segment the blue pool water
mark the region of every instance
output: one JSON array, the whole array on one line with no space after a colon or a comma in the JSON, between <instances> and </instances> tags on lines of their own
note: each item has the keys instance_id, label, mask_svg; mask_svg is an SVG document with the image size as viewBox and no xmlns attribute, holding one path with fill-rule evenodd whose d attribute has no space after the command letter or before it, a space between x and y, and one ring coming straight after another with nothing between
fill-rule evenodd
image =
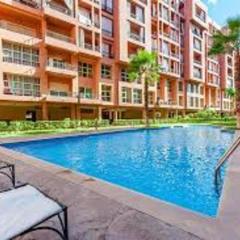
<instances>
[{"instance_id":1,"label":"blue pool water","mask_svg":"<svg viewBox=\"0 0 240 240\"><path fill-rule=\"evenodd\" d=\"M125 132L63 138L50 140L44 140L22 143L4 144L4 146L20 152L25 153L58 165L84 173L107 181L157 198L209 216L216 216L219 201L219 197L216 192L213 179L214 169L217 161L233 140L233 133L227 132L222 132L219 128L200 126L194 126L183 128L171 128L152 130L125 131Z\"/></svg>"}]
</instances>

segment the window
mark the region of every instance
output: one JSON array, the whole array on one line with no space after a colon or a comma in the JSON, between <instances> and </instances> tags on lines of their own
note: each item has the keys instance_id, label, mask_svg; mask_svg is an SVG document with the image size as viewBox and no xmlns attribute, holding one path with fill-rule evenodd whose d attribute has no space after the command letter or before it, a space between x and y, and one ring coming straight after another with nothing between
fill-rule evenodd
<instances>
[{"instance_id":1,"label":"window","mask_svg":"<svg viewBox=\"0 0 240 240\"><path fill-rule=\"evenodd\" d=\"M206 22L206 14L201 8L196 5L195 7L196 15L198 18L204 22Z\"/></svg>"},{"instance_id":2,"label":"window","mask_svg":"<svg viewBox=\"0 0 240 240\"><path fill-rule=\"evenodd\" d=\"M101 90L101 96L102 100L107 102L111 102L111 95L112 87L107 85L102 85Z\"/></svg>"},{"instance_id":3,"label":"window","mask_svg":"<svg viewBox=\"0 0 240 240\"><path fill-rule=\"evenodd\" d=\"M154 93L153 92L149 92L149 98L148 96L149 104L154 104Z\"/></svg>"},{"instance_id":4,"label":"window","mask_svg":"<svg viewBox=\"0 0 240 240\"><path fill-rule=\"evenodd\" d=\"M194 105L194 97L191 97L190 100L190 106L193 107Z\"/></svg>"},{"instance_id":5,"label":"window","mask_svg":"<svg viewBox=\"0 0 240 240\"><path fill-rule=\"evenodd\" d=\"M126 87L122 87L122 102L125 103L131 103L131 88Z\"/></svg>"},{"instance_id":6,"label":"window","mask_svg":"<svg viewBox=\"0 0 240 240\"><path fill-rule=\"evenodd\" d=\"M102 63L101 70L101 77L105 79L111 79L111 66L103 64Z\"/></svg>"},{"instance_id":7,"label":"window","mask_svg":"<svg viewBox=\"0 0 240 240\"><path fill-rule=\"evenodd\" d=\"M193 72L194 77L200 79L202 78L202 72L200 68L194 67Z\"/></svg>"},{"instance_id":8,"label":"window","mask_svg":"<svg viewBox=\"0 0 240 240\"><path fill-rule=\"evenodd\" d=\"M125 82L129 82L129 77L127 69L122 68L121 71L121 81Z\"/></svg>"},{"instance_id":9,"label":"window","mask_svg":"<svg viewBox=\"0 0 240 240\"><path fill-rule=\"evenodd\" d=\"M14 63L19 64L31 66L39 66L39 52L37 49L33 49L33 48L20 45L13 43L11 43L3 42L3 61L6 62Z\"/></svg>"},{"instance_id":10,"label":"window","mask_svg":"<svg viewBox=\"0 0 240 240\"><path fill-rule=\"evenodd\" d=\"M141 7L135 4L128 1L128 6L129 12L131 16L132 17L139 21L144 23L144 9Z\"/></svg>"},{"instance_id":11,"label":"window","mask_svg":"<svg viewBox=\"0 0 240 240\"><path fill-rule=\"evenodd\" d=\"M140 89L133 89L133 102L136 104L141 104L142 102L142 90Z\"/></svg>"},{"instance_id":12,"label":"window","mask_svg":"<svg viewBox=\"0 0 240 240\"><path fill-rule=\"evenodd\" d=\"M112 45L111 44L105 43L103 41L102 48L102 53L104 57L113 58L112 49Z\"/></svg>"},{"instance_id":13,"label":"window","mask_svg":"<svg viewBox=\"0 0 240 240\"><path fill-rule=\"evenodd\" d=\"M202 35L202 30L196 26L192 26L192 30L193 34L194 34L199 37L202 38L203 34Z\"/></svg>"},{"instance_id":14,"label":"window","mask_svg":"<svg viewBox=\"0 0 240 240\"><path fill-rule=\"evenodd\" d=\"M113 13L113 0L102 0L101 3L103 11L104 10L110 13Z\"/></svg>"},{"instance_id":15,"label":"window","mask_svg":"<svg viewBox=\"0 0 240 240\"><path fill-rule=\"evenodd\" d=\"M79 88L81 98L86 99L92 99L93 98L92 89L91 88L81 87L80 86L80 90Z\"/></svg>"},{"instance_id":16,"label":"window","mask_svg":"<svg viewBox=\"0 0 240 240\"><path fill-rule=\"evenodd\" d=\"M85 63L81 62L79 62L78 68L79 74L81 77L92 78L93 74L93 68L92 64Z\"/></svg>"},{"instance_id":17,"label":"window","mask_svg":"<svg viewBox=\"0 0 240 240\"><path fill-rule=\"evenodd\" d=\"M180 82L178 84L178 90L182 92L183 90L183 84L184 83Z\"/></svg>"},{"instance_id":18,"label":"window","mask_svg":"<svg viewBox=\"0 0 240 240\"><path fill-rule=\"evenodd\" d=\"M40 95L40 79L38 78L31 77L19 75L11 74L4 74L4 94L22 96L32 96L39 97Z\"/></svg>"},{"instance_id":19,"label":"window","mask_svg":"<svg viewBox=\"0 0 240 240\"><path fill-rule=\"evenodd\" d=\"M162 51L165 55L169 55L170 51L169 48L169 44L168 43L164 41L162 45Z\"/></svg>"},{"instance_id":20,"label":"window","mask_svg":"<svg viewBox=\"0 0 240 240\"><path fill-rule=\"evenodd\" d=\"M102 31L105 36L113 37L113 21L110 19L103 16L102 19Z\"/></svg>"},{"instance_id":21,"label":"window","mask_svg":"<svg viewBox=\"0 0 240 240\"><path fill-rule=\"evenodd\" d=\"M197 50L201 51L202 48L201 41L194 37L193 42L194 48Z\"/></svg>"}]
</instances>

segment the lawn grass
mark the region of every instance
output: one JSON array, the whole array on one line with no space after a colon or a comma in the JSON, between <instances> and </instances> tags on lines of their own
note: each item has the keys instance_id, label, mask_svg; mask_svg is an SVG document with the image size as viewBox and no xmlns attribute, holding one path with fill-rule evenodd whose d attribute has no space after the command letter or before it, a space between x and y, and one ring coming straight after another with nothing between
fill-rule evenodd
<instances>
[{"instance_id":1,"label":"lawn grass","mask_svg":"<svg viewBox=\"0 0 240 240\"><path fill-rule=\"evenodd\" d=\"M144 128L144 125L140 124L129 124L131 125L117 126L119 125L112 126L100 127L96 129L97 128L91 127L84 127L65 129L63 128L59 129L43 130L39 130L17 131L6 131L0 132L0 138L21 137L27 137L36 136L47 135L66 134L81 133L99 131L110 130L114 130L126 128ZM228 129L232 129L232 130L236 129L236 122L234 119L230 120L213 120L199 120L199 119L196 121L193 119L181 121L181 119L175 121L171 120L164 120L160 123L151 124L150 128L151 127L161 127L179 125L185 124L204 125L208 125L217 126Z\"/></svg>"}]
</instances>

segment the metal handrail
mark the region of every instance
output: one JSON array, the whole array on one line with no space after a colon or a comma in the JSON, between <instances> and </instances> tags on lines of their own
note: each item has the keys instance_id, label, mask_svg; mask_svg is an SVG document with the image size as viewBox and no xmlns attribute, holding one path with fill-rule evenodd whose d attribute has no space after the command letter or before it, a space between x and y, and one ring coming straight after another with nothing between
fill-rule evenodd
<instances>
[{"instance_id":1,"label":"metal handrail","mask_svg":"<svg viewBox=\"0 0 240 240\"><path fill-rule=\"evenodd\" d=\"M225 163L232 154L240 144L240 135L234 142L231 146L224 154L219 160L215 169L215 179L216 181L219 172L224 163Z\"/></svg>"}]
</instances>

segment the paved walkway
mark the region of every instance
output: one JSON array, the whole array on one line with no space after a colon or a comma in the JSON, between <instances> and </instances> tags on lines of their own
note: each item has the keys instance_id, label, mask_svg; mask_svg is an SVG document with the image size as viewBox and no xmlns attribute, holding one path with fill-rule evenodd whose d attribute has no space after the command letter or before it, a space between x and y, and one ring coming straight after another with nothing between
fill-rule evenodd
<instances>
[{"instance_id":1,"label":"paved walkway","mask_svg":"<svg viewBox=\"0 0 240 240\"><path fill-rule=\"evenodd\" d=\"M104 196L94 192L86 188L80 183L73 182L69 181L65 178L60 177L61 173L66 175L69 172L60 170L59 173L52 174L47 171L25 163L21 161L14 161L16 166L16 173L18 182L28 182L38 187L52 197L57 199L69 207L69 224L70 240L196 240L200 238L145 214L121 204ZM47 232L42 232L26 236L20 239L29 240L37 239L42 240L58 240L54 234ZM0 176L0 189L10 186L5 179ZM1 160L7 159L4 156L0 156ZM7 161L12 161L8 157ZM54 225L56 223L50 222Z\"/></svg>"}]
</instances>

